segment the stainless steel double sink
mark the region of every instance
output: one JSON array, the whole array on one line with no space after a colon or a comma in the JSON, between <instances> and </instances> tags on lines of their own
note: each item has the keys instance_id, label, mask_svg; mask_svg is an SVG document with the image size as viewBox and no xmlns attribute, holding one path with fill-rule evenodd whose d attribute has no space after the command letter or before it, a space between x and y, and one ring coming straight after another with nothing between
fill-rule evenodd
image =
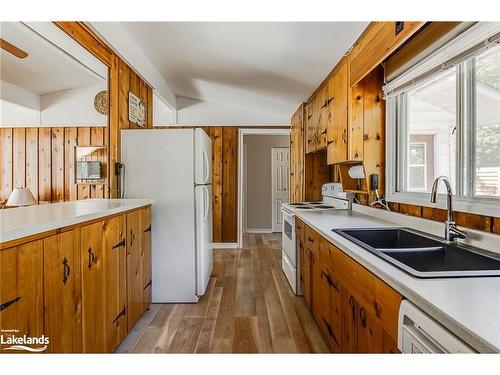
<instances>
[{"instance_id":1,"label":"stainless steel double sink","mask_svg":"<svg viewBox=\"0 0 500 375\"><path fill-rule=\"evenodd\" d=\"M408 228L384 228L354 229L333 229L332 231L368 250L383 259L402 269L412 275L421 278L468 277L493 276L500 276L500 256L484 250L462 244L448 243L430 235Z\"/></svg>"}]
</instances>

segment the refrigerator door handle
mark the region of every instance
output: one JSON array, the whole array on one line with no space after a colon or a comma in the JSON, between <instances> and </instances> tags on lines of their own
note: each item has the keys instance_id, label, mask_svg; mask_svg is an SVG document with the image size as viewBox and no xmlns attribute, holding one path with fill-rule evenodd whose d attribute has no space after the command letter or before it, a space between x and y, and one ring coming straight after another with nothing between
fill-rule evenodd
<instances>
[{"instance_id":1,"label":"refrigerator door handle","mask_svg":"<svg viewBox=\"0 0 500 375\"><path fill-rule=\"evenodd\" d=\"M208 216L209 210L209 191L207 187L205 186L203 186L204 192L204 212L203 221L206 221Z\"/></svg>"},{"instance_id":2,"label":"refrigerator door handle","mask_svg":"<svg viewBox=\"0 0 500 375\"><path fill-rule=\"evenodd\" d=\"M203 156L203 182L205 183L209 183L208 179L209 177L209 162L206 150L204 147L202 152Z\"/></svg>"}]
</instances>

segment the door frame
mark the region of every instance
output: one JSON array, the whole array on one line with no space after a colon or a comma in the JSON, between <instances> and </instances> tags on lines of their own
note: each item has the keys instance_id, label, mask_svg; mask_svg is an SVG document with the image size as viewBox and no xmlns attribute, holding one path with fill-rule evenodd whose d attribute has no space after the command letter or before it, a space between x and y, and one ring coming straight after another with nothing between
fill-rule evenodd
<instances>
[{"instance_id":1,"label":"door frame","mask_svg":"<svg viewBox=\"0 0 500 375\"><path fill-rule=\"evenodd\" d=\"M287 149L288 151L288 162L289 166L288 181L287 187L288 185L288 195L290 199L290 146L286 147L272 147L271 150L271 197L272 213L272 217L271 230L273 233L280 232L281 228L277 231L275 225L275 217L276 213L275 210L276 210L274 198L275 192L273 187L274 181L273 176L275 172L274 165L273 150L278 149Z\"/></svg>"},{"instance_id":2,"label":"door frame","mask_svg":"<svg viewBox=\"0 0 500 375\"><path fill-rule=\"evenodd\" d=\"M263 129L255 128L240 128L238 136L238 210L238 225L237 242L238 248L242 247L243 230L244 200L245 199L243 185L243 174L245 162L245 157L243 149L243 139L244 135L283 135L290 136L290 128L281 128L271 129L267 128Z\"/></svg>"}]
</instances>

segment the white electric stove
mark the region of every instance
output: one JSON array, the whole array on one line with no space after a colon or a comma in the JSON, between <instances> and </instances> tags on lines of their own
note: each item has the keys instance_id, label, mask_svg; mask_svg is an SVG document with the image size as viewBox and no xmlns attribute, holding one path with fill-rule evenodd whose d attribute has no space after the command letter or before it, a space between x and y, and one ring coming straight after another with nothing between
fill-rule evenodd
<instances>
[{"instance_id":1,"label":"white electric stove","mask_svg":"<svg viewBox=\"0 0 500 375\"><path fill-rule=\"evenodd\" d=\"M344 192L340 183L327 183L322 186L322 201L316 202L282 203L283 226L282 235L282 269L294 293L298 295L302 294L300 287L300 273L296 270L300 269L298 247L296 242L295 223L295 214L299 211L313 211L336 210L350 210L352 206L352 201L353 197L352 193Z\"/></svg>"}]
</instances>

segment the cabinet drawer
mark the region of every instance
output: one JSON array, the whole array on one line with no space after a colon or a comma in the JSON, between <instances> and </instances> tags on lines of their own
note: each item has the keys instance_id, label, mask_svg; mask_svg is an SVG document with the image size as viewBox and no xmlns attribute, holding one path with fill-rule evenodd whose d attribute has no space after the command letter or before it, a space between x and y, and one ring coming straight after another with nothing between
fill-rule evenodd
<instances>
[{"instance_id":1,"label":"cabinet drawer","mask_svg":"<svg viewBox=\"0 0 500 375\"><path fill-rule=\"evenodd\" d=\"M362 303L369 315L374 317L388 334L395 340L397 340L399 307L403 297L396 291L333 245L331 245L333 252L333 259L332 268L338 276L343 285L348 285L356 299Z\"/></svg>"},{"instance_id":2,"label":"cabinet drawer","mask_svg":"<svg viewBox=\"0 0 500 375\"><path fill-rule=\"evenodd\" d=\"M318 257L319 255L319 251L320 243L322 239L316 232L309 227L305 225L304 238L304 246L309 249L310 252L314 254L314 256Z\"/></svg>"}]
</instances>

